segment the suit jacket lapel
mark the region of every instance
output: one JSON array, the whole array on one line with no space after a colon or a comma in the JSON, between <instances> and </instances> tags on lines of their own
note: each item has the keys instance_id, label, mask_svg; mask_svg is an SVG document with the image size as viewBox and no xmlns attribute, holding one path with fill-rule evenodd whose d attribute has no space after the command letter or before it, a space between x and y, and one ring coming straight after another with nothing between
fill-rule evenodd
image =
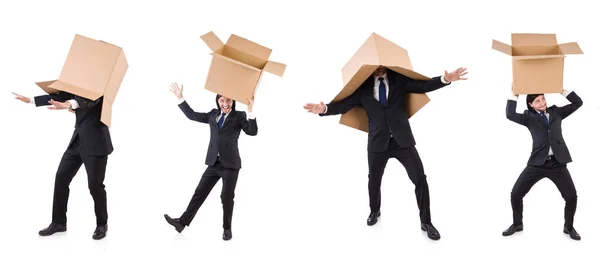
<instances>
[{"instance_id":1,"label":"suit jacket lapel","mask_svg":"<svg viewBox=\"0 0 600 273\"><path fill-rule=\"evenodd\" d=\"M209 116L209 122L210 126L214 126L217 130L219 130L217 122L217 118L218 119L220 115L220 111L216 111L215 113Z\"/></svg>"},{"instance_id":2,"label":"suit jacket lapel","mask_svg":"<svg viewBox=\"0 0 600 273\"><path fill-rule=\"evenodd\" d=\"M553 107L549 107L547 111L548 111L550 117L549 118L549 124L551 125L556 119L555 120L557 113L558 115L557 111L553 111L556 109Z\"/></svg>"},{"instance_id":3,"label":"suit jacket lapel","mask_svg":"<svg viewBox=\"0 0 600 273\"><path fill-rule=\"evenodd\" d=\"M398 94L403 93L398 91L397 90L397 83L395 75L392 73L388 72L388 84L389 88L388 101L388 105L396 99L397 99Z\"/></svg>"}]
</instances>

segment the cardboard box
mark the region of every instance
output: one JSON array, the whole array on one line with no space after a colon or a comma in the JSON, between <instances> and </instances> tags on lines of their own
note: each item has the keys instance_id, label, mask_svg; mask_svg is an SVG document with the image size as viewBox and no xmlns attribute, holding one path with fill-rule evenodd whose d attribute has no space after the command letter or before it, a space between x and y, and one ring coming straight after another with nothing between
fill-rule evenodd
<instances>
[{"instance_id":1,"label":"cardboard box","mask_svg":"<svg viewBox=\"0 0 600 273\"><path fill-rule=\"evenodd\" d=\"M41 82L36 83L41 89L50 94L62 91L77 95L92 100L96 100L104 95L102 107L101 121L110 128L112 117L112 107L121 84L128 68L128 64L122 48L106 42L92 39L81 35L76 34L73 41L60 75L57 80Z\"/></svg>"},{"instance_id":2,"label":"cardboard box","mask_svg":"<svg viewBox=\"0 0 600 273\"><path fill-rule=\"evenodd\" d=\"M408 54L407 50L376 34L372 33L366 41L345 65L342 69L342 74L344 86L332 102L337 102L348 97L358 89L375 71L379 66L383 66L389 69L416 80L428 80L432 79L414 71ZM339 123L365 132L368 132L368 118L365 109L359 106L354 108L341 116ZM407 93L407 110L409 118L426 105L430 100L428 96L424 94Z\"/></svg>"},{"instance_id":3,"label":"cardboard box","mask_svg":"<svg viewBox=\"0 0 600 273\"><path fill-rule=\"evenodd\" d=\"M512 57L513 87L513 94L519 94L556 93L561 93L563 89L564 58L566 54L583 54L578 44L574 42L558 44L555 34L513 33L511 36L512 46L493 39L492 46L493 49L499 51Z\"/></svg>"},{"instance_id":4,"label":"cardboard box","mask_svg":"<svg viewBox=\"0 0 600 273\"><path fill-rule=\"evenodd\" d=\"M255 91L262 76L265 71L281 77L283 76L286 66L287 65L269 60L272 50L268 48L233 34L229 38L225 44L212 32L210 32L200 37L211 50L213 56L205 84L205 89L232 99L243 104L249 104L248 99L252 98Z\"/></svg>"}]
</instances>

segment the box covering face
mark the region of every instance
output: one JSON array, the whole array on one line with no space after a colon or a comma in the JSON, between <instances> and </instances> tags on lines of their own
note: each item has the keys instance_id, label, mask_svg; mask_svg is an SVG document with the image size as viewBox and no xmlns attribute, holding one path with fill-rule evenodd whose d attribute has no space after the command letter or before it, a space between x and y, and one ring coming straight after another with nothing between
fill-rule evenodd
<instances>
[{"instance_id":1,"label":"box covering face","mask_svg":"<svg viewBox=\"0 0 600 273\"><path fill-rule=\"evenodd\" d=\"M110 127L112 118L112 107L121 84L128 69L128 64L123 49L115 45L76 34L73 41L60 75L57 80L40 82L35 83L42 89L50 94L62 91L66 92L92 100L96 100L103 96L101 119L103 123Z\"/></svg>"}]
</instances>

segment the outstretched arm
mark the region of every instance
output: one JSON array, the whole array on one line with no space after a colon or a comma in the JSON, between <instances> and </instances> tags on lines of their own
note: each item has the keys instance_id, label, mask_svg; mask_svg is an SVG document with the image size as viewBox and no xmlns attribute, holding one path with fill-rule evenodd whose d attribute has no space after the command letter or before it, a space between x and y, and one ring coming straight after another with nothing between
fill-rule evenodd
<instances>
[{"instance_id":1,"label":"outstretched arm","mask_svg":"<svg viewBox=\"0 0 600 273\"><path fill-rule=\"evenodd\" d=\"M209 117L208 113L196 112L192 109L182 96L183 89L183 85L179 86L175 83L172 83L170 90L178 99L179 107L188 119L199 122L204 123L209 123Z\"/></svg>"},{"instance_id":2,"label":"outstretched arm","mask_svg":"<svg viewBox=\"0 0 600 273\"><path fill-rule=\"evenodd\" d=\"M468 73L465 68L459 68L449 74L446 70L444 75L435 77L430 80L415 80L401 74L397 73L398 79L399 84L404 86L404 90L409 93L425 93L433 91L451 84L451 82L459 80L466 80L467 78L462 77Z\"/></svg>"},{"instance_id":3,"label":"outstretched arm","mask_svg":"<svg viewBox=\"0 0 600 273\"><path fill-rule=\"evenodd\" d=\"M399 74L399 83L404 86L404 90L408 93L425 93L433 91L441 88L446 86L450 84L450 82L445 81L442 76L435 77L430 80L415 80Z\"/></svg>"},{"instance_id":4,"label":"outstretched arm","mask_svg":"<svg viewBox=\"0 0 600 273\"><path fill-rule=\"evenodd\" d=\"M321 116L344 114L353 108L361 104L360 99L360 88L348 97L338 102L328 103L330 104L324 104L322 101L318 104L308 103L304 105L304 109L311 113L318 114Z\"/></svg>"},{"instance_id":5,"label":"outstretched arm","mask_svg":"<svg viewBox=\"0 0 600 273\"><path fill-rule=\"evenodd\" d=\"M179 107L188 119L199 122L204 123L209 123L209 114L207 113L199 112L195 112L183 98L182 97L179 101Z\"/></svg>"},{"instance_id":6,"label":"outstretched arm","mask_svg":"<svg viewBox=\"0 0 600 273\"><path fill-rule=\"evenodd\" d=\"M12 92L16 99L26 103L31 103L37 107L42 106L49 106L48 108L53 110L68 109L77 109L79 106L78 102L75 99L74 95L64 91L60 91L52 94L38 96L31 98L23 96L19 94Z\"/></svg>"},{"instance_id":7,"label":"outstretched arm","mask_svg":"<svg viewBox=\"0 0 600 273\"><path fill-rule=\"evenodd\" d=\"M73 103L75 96L72 94L66 92L60 91L55 93L46 95L37 96L33 98L34 103L36 107L42 106L46 106L51 105L50 101L52 100L54 101L63 103L69 101L72 105L75 103Z\"/></svg>"}]
</instances>

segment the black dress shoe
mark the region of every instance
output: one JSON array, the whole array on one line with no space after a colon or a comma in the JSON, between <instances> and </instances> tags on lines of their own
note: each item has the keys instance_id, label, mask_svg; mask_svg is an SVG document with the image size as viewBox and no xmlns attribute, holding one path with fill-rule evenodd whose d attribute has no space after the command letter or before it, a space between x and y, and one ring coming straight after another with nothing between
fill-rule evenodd
<instances>
[{"instance_id":1,"label":"black dress shoe","mask_svg":"<svg viewBox=\"0 0 600 273\"><path fill-rule=\"evenodd\" d=\"M177 232L181 233L185 227L186 226L182 225L179 221L179 218L171 218L169 215L165 214L164 213L164 217L168 223L174 227L176 227L175 228Z\"/></svg>"},{"instance_id":2,"label":"black dress shoe","mask_svg":"<svg viewBox=\"0 0 600 273\"><path fill-rule=\"evenodd\" d=\"M107 229L107 225L105 224L106 225L97 226L94 232L92 237L94 240L98 240L103 239L106 235Z\"/></svg>"},{"instance_id":3,"label":"black dress shoe","mask_svg":"<svg viewBox=\"0 0 600 273\"><path fill-rule=\"evenodd\" d=\"M504 231L503 231L502 235L504 236L508 236L512 235L516 232L524 231L523 230L523 224L517 224L519 225L512 224L509 228Z\"/></svg>"},{"instance_id":4,"label":"black dress shoe","mask_svg":"<svg viewBox=\"0 0 600 273\"><path fill-rule=\"evenodd\" d=\"M372 226L376 224L378 220L379 215L380 217L380 212L378 211L376 212L371 212L368 217L367 221L367 225L370 226Z\"/></svg>"},{"instance_id":5,"label":"black dress shoe","mask_svg":"<svg viewBox=\"0 0 600 273\"><path fill-rule=\"evenodd\" d=\"M422 230L427 232L428 239L429 238L433 240L438 240L440 239L440 235L436 228L430 223L426 224L423 224L422 222L421 227Z\"/></svg>"},{"instance_id":6,"label":"black dress shoe","mask_svg":"<svg viewBox=\"0 0 600 273\"><path fill-rule=\"evenodd\" d=\"M66 230L66 225L51 223L48 227L39 231L39 235L42 236L49 236L57 232L65 232Z\"/></svg>"},{"instance_id":7,"label":"black dress shoe","mask_svg":"<svg viewBox=\"0 0 600 273\"><path fill-rule=\"evenodd\" d=\"M569 235L571 239L576 240L581 240L581 238L577 231L573 228L568 228L564 227L563 231L564 233Z\"/></svg>"},{"instance_id":8,"label":"black dress shoe","mask_svg":"<svg viewBox=\"0 0 600 273\"><path fill-rule=\"evenodd\" d=\"M228 230L224 230L223 234L222 239L226 241L230 240L232 238L232 234L231 229L226 229Z\"/></svg>"}]
</instances>

